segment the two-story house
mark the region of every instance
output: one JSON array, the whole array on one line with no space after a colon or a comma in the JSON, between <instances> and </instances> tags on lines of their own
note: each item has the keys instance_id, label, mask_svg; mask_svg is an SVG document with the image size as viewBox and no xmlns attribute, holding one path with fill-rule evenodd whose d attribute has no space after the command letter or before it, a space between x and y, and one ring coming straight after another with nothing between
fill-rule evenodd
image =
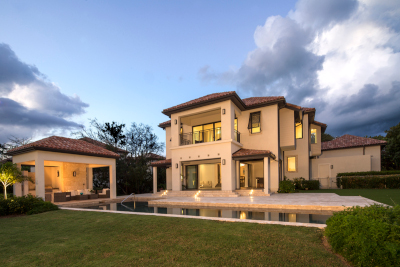
<instances>
[{"instance_id":1,"label":"two-story house","mask_svg":"<svg viewBox=\"0 0 400 267\"><path fill-rule=\"evenodd\" d=\"M152 163L152 167L167 167L167 189L176 192L190 190L220 190L220 194L228 194L252 189L264 195L278 191L279 181L286 177L290 179L298 177L309 179L312 175L312 161L322 154L321 147L321 135L328 125L315 121L315 109L302 107L288 103L283 96L269 97L254 97L241 99L235 91L211 94L161 111L172 119L158 125L166 131L166 159Z\"/></svg>"}]
</instances>

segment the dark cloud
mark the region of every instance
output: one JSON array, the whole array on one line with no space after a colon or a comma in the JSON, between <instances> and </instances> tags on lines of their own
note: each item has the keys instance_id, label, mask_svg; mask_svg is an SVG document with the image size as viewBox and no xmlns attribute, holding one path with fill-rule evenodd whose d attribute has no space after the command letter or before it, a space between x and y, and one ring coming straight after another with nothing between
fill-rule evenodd
<instances>
[{"instance_id":1,"label":"dark cloud","mask_svg":"<svg viewBox=\"0 0 400 267\"><path fill-rule=\"evenodd\" d=\"M2 84L0 87L0 93L9 92L12 90L12 85L15 83L22 85L28 84L36 80L36 75L40 74L38 70L35 66L29 65L22 62L18 59L16 55L7 44L0 43L0 84Z\"/></svg>"},{"instance_id":2,"label":"dark cloud","mask_svg":"<svg viewBox=\"0 0 400 267\"><path fill-rule=\"evenodd\" d=\"M358 1L354 0L301 0L296 5L296 11L291 13L289 16L293 16L298 22L306 27L311 27L318 30L345 20L349 18L352 13L357 9L358 5Z\"/></svg>"},{"instance_id":3,"label":"dark cloud","mask_svg":"<svg viewBox=\"0 0 400 267\"><path fill-rule=\"evenodd\" d=\"M37 67L22 62L8 45L0 43L0 142L5 142L9 135L13 135L22 137L27 136L33 136L36 134L43 134L51 131L72 129L80 126L80 125L67 119L73 116L83 114L89 105L81 101L78 96L68 96L62 93L59 87L46 79L45 75L40 72Z\"/></svg>"},{"instance_id":4,"label":"dark cloud","mask_svg":"<svg viewBox=\"0 0 400 267\"><path fill-rule=\"evenodd\" d=\"M327 131L335 136L339 136L347 133L351 134L372 136L382 134L391 127L400 123L400 82L397 81L392 83L391 89L385 94L380 93L378 86L373 84L366 85L356 94L351 95L347 97L341 97L329 106L329 110L322 107L318 111L317 118L329 123Z\"/></svg>"}]
</instances>

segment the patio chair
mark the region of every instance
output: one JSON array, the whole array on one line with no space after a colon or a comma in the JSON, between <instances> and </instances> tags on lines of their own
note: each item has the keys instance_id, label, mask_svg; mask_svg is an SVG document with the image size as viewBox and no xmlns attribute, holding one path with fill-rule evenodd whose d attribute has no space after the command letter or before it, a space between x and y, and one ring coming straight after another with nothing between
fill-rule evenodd
<instances>
[{"instance_id":1,"label":"patio chair","mask_svg":"<svg viewBox=\"0 0 400 267\"><path fill-rule=\"evenodd\" d=\"M54 192L54 202L63 202L70 201L71 199L71 192L62 192L58 191L60 192Z\"/></svg>"},{"instance_id":2,"label":"patio chair","mask_svg":"<svg viewBox=\"0 0 400 267\"><path fill-rule=\"evenodd\" d=\"M107 188L103 188L102 192L98 194L98 197L101 198L110 198L110 190Z\"/></svg>"}]
</instances>

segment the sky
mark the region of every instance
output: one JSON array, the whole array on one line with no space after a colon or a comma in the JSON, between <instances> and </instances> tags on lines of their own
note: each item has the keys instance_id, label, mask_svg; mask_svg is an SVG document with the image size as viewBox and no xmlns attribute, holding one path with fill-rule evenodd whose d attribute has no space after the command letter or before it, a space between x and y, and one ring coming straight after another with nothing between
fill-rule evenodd
<instances>
[{"instance_id":1,"label":"sky","mask_svg":"<svg viewBox=\"0 0 400 267\"><path fill-rule=\"evenodd\" d=\"M132 122L151 125L161 141L165 141L165 132L156 126L169 118L160 112L164 109L212 93L236 90L240 97L283 95L289 103L317 109L316 120L328 124L327 132L334 136L349 134L363 136L378 135L400 122L400 0L329 0L269 1L25 1L11 1L0 1L0 143L7 141L10 136L29 137L35 140L52 135L71 137L71 133L88 126L89 119L97 118L101 122L124 122L129 130Z\"/></svg>"}]
</instances>

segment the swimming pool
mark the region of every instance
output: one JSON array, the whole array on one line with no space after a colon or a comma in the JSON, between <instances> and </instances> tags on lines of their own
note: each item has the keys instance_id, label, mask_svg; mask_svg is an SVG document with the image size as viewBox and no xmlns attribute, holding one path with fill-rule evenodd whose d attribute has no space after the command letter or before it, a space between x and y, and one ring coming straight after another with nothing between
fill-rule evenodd
<instances>
[{"instance_id":1,"label":"swimming pool","mask_svg":"<svg viewBox=\"0 0 400 267\"><path fill-rule=\"evenodd\" d=\"M325 224L327 219L332 216L326 214L289 212L263 209L252 210L236 208L232 209L220 208L196 208L174 207L152 207L148 206L148 202L124 202L123 204L119 203L112 203L100 205L80 207L78 208L97 210L107 210L131 212L149 213L170 214L184 216L216 217L265 221L273 221L318 224Z\"/></svg>"}]
</instances>

